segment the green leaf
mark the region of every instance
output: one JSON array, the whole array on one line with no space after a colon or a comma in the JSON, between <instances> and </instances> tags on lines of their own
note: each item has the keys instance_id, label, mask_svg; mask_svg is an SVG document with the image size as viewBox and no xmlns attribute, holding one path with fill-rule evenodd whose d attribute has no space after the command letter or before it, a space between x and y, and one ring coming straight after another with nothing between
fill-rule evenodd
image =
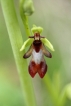
<instances>
[{"instance_id":1,"label":"green leaf","mask_svg":"<svg viewBox=\"0 0 71 106\"><path fill-rule=\"evenodd\" d=\"M65 106L65 105L67 98L71 100L71 83L69 84L67 84L63 89L59 98L59 105L57 106Z\"/></svg>"},{"instance_id":2,"label":"green leaf","mask_svg":"<svg viewBox=\"0 0 71 106\"><path fill-rule=\"evenodd\" d=\"M23 54L23 52L20 53L19 50L21 46L23 43L22 35L21 34L20 27L18 21L18 20L15 9L14 4L14 0L1 0L1 5L3 12L7 28L11 44L13 51L13 52L15 59L17 67L17 70L20 78L21 84L21 85L23 92L22 91L23 95L25 104L25 106L36 106L36 102L33 88L31 79L27 71L27 62L26 60L22 58ZM27 24L25 29L26 29L27 32L28 25ZM0 105L1 106L8 106L8 105ZM17 104L14 105L17 106ZM12 106L10 104L9 106ZM25 24L27 23L26 21Z\"/></svg>"},{"instance_id":3,"label":"green leaf","mask_svg":"<svg viewBox=\"0 0 71 106\"><path fill-rule=\"evenodd\" d=\"M67 97L71 100L71 83L67 85L66 89L66 93Z\"/></svg>"},{"instance_id":4,"label":"green leaf","mask_svg":"<svg viewBox=\"0 0 71 106\"><path fill-rule=\"evenodd\" d=\"M53 47L53 46L48 39L44 38L42 39L41 39L45 46L46 45L51 51L55 51Z\"/></svg>"},{"instance_id":5,"label":"green leaf","mask_svg":"<svg viewBox=\"0 0 71 106\"><path fill-rule=\"evenodd\" d=\"M20 50L21 51L22 51L28 46L32 44L33 40L34 39L30 39L30 38L26 40L22 46Z\"/></svg>"}]
</instances>

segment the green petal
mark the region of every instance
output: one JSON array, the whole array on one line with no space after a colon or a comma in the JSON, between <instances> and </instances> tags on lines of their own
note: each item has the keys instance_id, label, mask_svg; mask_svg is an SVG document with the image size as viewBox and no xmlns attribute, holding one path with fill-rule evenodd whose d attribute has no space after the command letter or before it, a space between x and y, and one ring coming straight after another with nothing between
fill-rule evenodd
<instances>
[{"instance_id":1,"label":"green petal","mask_svg":"<svg viewBox=\"0 0 71 106\"><path fill-rule=\"evenodd\" d=\"M44 38L42 39L41 39L45 46L46 45L51 51L55 51L52 44L50 43L48 39Z\"/></svg>"},{"instance_id":2,"label":"green petal","mask_svg":"<svg viewBox=\"0 0 71 106\"><path fill-rule=\"evenodd\" d=\"M26 40L22 46L20 50L21 51L22 51L28 46L32 44L33 40L34 39L30 39L30 38Z\"/></svg>"}]
</instances>

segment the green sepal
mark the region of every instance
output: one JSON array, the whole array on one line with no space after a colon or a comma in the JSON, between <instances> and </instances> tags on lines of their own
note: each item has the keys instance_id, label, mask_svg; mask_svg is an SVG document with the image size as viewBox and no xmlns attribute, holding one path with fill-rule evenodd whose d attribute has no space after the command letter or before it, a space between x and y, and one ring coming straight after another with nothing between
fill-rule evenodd
<instances>
[{"instance_id":1,"label":"green sepal","mask_svg":"<svg viewBox=\"0 0 71 106\"><path fill-rule=\"evenodd\" d=\"M22 46L20 50L21 51L22 51L28 46L31 44L32 44L33 40L34 39L30 39L30 38L26 40Z\"/></svg>"},{"instance_id":2,"label":"green sepal","mask_svg":"<svg viewBox=\"0 0 71 106\"><path fill-rule=\"evenodd\" d=\"M39 33L40 34L43 30L43 28L39 26L38 28L36 25L33 25L33 28L31 30L33 34L35 33Z\"/></svg>"},{"instance_id":3,"label":"green sepal","mask_svg":"<svg viewBox=\"0 0 71 106\"><path fill-rule=\"evenodd\" d=\"M47 46L51 51L55 51L53 47L53 46L48 39L44 38L40 39L42 40L43 44Z\"/></svg>"}]
</instances>

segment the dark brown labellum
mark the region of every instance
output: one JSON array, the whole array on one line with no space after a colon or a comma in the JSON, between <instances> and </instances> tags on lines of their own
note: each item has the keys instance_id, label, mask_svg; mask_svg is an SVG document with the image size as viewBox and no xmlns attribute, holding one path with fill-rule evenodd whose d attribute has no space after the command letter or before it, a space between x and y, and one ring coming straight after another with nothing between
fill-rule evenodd
<instances>
[{"instance_id":1,"label":"dark brown labellum","mask_svg":"<svg viewBox=\"0 0 71 106\"><path fill-rule=\"evenodd\" d=\"M35 33L33 37L32 35L30 38L34 38L33 42L30 47L28 51L24 54L23 58L25 58L25 59L31 56L32 54L32 57L30 63L28 67L29 75L30 73L31 77L34 77L36 74L37 72L42 79L45 75L47 71L47 67L48 68L44 58L44 55L49 58L50 58L52 57L51 53L47 50L41 40L41 38L45 39L43 38L45 37L41 37L39 33Z\"/></svg>"}]
</instances>

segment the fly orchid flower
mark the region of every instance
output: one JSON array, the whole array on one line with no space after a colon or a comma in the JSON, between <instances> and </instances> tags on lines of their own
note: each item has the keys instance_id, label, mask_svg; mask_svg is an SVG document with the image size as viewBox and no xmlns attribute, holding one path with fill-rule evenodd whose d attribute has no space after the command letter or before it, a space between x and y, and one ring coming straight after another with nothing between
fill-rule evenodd
<instances>
[{"instance_id":1,"label":"fly orchid flower","mask_svg":"<svg viewBox=\"0 0 71 106\"><path fill-rule=\"evenodd\" d=\"M28 68L29 74L32 76L30 77L34 77L36 74L37 72L42 79L45 75L47 71L47 69L48 67L44 58L44 55L49 58L53 57L52 56L50 52L46 49L45 45L50 49L53 51L54 51L53 45L44 37L39 34L42 32L43 28L34 26L32 29L31 29L34 34L33 36L29 36L29 39L25 41L23 45L20 50L21 51L22 51L26 48L25 47L30 45L30 47L28 51L24 54L23 58L25 58L25 59L30 57L32 54L32 57L29 64Z\"/></svg>"}]
</instances>

